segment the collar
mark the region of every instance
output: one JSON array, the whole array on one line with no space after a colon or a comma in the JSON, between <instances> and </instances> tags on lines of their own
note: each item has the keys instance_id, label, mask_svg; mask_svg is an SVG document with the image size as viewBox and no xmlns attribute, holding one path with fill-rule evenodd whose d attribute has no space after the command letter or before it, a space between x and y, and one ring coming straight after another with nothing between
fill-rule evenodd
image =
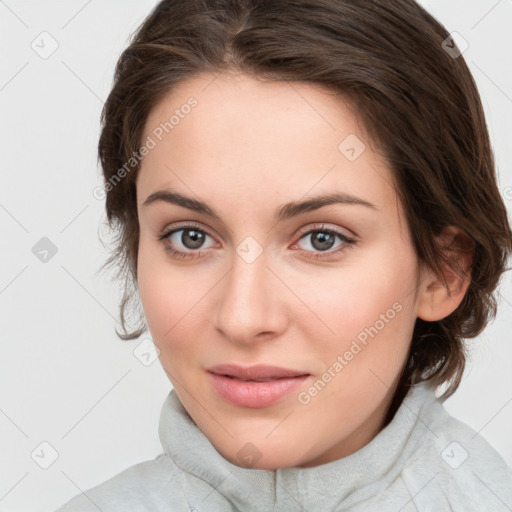
<instances>
[{"instance_id":1,"label":"collar","mask_svg":"<svg viewBox=\"0 0 512 512\"><path fill-rule=\"evenodd\" d=\"M412 455L424 438L427 427L421 419L436 401L434 389L427 381L411 387L392 420L372 441L356 452L344 458L314 467L304 468L293 467L274 470L266 470L245 468L232 464L220 454L193 421L179 399L174 389L169 393L163 405L160 419L159 434L164 451L181 470L209 483L216 491L227 497L240 510L248 510L257 503L271 511L277 504L285 510L317 510L318 504L322 502L322 509L331 510L345 500L365 498L365 488L379 481L393 469L403 467L407 459Z\"/></svg>"}]
</instances>

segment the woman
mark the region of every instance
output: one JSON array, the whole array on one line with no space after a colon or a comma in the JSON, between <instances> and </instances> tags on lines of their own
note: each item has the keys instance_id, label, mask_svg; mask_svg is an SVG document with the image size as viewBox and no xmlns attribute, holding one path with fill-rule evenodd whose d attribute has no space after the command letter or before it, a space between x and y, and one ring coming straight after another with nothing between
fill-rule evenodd
<instances>
[{"instance_id":1,"label":"woman","mask_svg":"<svg viewBox=\"0 0 512 512\"><path fill-rule=\"evenodd\" d=\"M498 189L487 129L477 88L454 40L440 24L412 0L232 1L162 0L144 22L118 62L114 85L103 112L99 153L104 173L107 216L119 239L109 264L118 264L127 286L121 309L125 340L141 336L145 324L130 332L124 320L132 299L139 297L163 367L174 387L163 406L160 427L163 455L128 469L67 503L59 512L90 510L323 510L508 510L512 505L512 476L503 459L481 436L446 412L441 402L458 388L465 362L463 339L478 336L495 310L494 292L512 247L512 234ZM441 400L433 392L444 386Z\"/></svg>"}]
</instances>

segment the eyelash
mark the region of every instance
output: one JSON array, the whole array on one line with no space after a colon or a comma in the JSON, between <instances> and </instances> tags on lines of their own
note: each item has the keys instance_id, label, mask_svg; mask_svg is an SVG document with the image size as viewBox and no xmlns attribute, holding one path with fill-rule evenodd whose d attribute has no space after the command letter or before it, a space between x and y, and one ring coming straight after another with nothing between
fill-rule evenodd
<instances>
[{"instance_id":1,"label":"eyelash","mask_svg":"<svg viewBox=\"0 0 512 512\"><path fill-rule=\"evenodd\" d=\"M300 251L305 252L312 253L311 258L317 260L330 257L334 254L340 253L346 251L356 240L332 228L325 228L323 225L312 229L303 229L299 231L299 241L307 235L320 232L334 235L339 237L344 244L333 250L315 252L304 250ZM195 230L212 238L206 231L198 226L192 224L188 224L179 227L171 229L157 236L158 239L164 243L165 249L168 252L174 257L180 259L194 259L203 255L207 250L190 250L186 252L178 250L171 246L168 240L172 234L180 231Z\"/></svg>"}]
</instances>

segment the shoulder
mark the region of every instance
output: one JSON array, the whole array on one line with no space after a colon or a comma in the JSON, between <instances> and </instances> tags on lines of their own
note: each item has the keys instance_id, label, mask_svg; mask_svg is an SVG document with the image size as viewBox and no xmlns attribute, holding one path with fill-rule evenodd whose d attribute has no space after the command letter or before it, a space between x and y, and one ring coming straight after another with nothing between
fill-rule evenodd
<instances>
[{"instance_id":1,"label":"shoulder","mask_svg":"<svg viewBox=\"0 0 512 512\"><path fill-rule=\"evenodd\" d=\"M478 433L466 424L450 415L438 400L419 418L424 424L422 435L416 439L416 454L402 470L402 479L414 499L416 505L424 504L425 509L420 506L419 510L429 510L433 502L445 503L454 511L480 510L507 511L512 510L512 470L496 450Z\"/></svg>"},{"instance_id":2,"label":"shoulder","mask_svg":"<svg viewBox=\"0 0 512 512\"><path fill-rule=\"evenodd\" d=\"M56 512L89 512L100 510L104 512L136 512L151 511L168 509L169 505L175 503L187 511L186 498L178 492L181 488L181 472L168 456L161 454L153 460L142 462L128 468L102 483L77 495L60 507ZM167 494L171 495L172 502L164 503L163 498ZM180 502L183 497L183 504Z\"/></svg>"}]
</instances>

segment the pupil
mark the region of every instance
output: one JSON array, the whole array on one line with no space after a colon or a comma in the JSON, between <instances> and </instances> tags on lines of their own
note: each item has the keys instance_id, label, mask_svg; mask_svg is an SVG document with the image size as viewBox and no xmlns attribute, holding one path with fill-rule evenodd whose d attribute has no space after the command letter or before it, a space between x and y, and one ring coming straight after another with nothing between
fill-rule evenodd
<instances>
[{"instance_id":1,"label":"pupil","mask_svg":"<svg viewBox=\"0 0 512 512\"><path fill-rule=\"evenodd\" d=\"M184 230L182 236L182 243L187 247L191 249L196 249L200 247L204 240L204 233L194 229ZM330 249L334 242L334 237L331 233L317 232L313 236L312 244L317 250L324 251Z\"/></svg>"},{"instance_id":2,"label":"pupil","mask_svg":"<svg viewBox=\"0 0 512 512\"><path fill-rule=\"evenodd\" d=\"M199 248L202 244L204 240L204 234L197 230L193 229L183 230L182 237L182 242L187 248L194 249Z\"/></svg>"},{"instance_id":3,"label":"pupil","mask_svg":"<svg viewBox=\"0 0 512 512\"><path fill-rule=\"evenodd\" d=\"M317 232L317 233L313 235L313 239L312 244L317 250L323 251L331 248L334 242L334 235L330 233L321 232Z\"/></svg>"}]
</instances>

